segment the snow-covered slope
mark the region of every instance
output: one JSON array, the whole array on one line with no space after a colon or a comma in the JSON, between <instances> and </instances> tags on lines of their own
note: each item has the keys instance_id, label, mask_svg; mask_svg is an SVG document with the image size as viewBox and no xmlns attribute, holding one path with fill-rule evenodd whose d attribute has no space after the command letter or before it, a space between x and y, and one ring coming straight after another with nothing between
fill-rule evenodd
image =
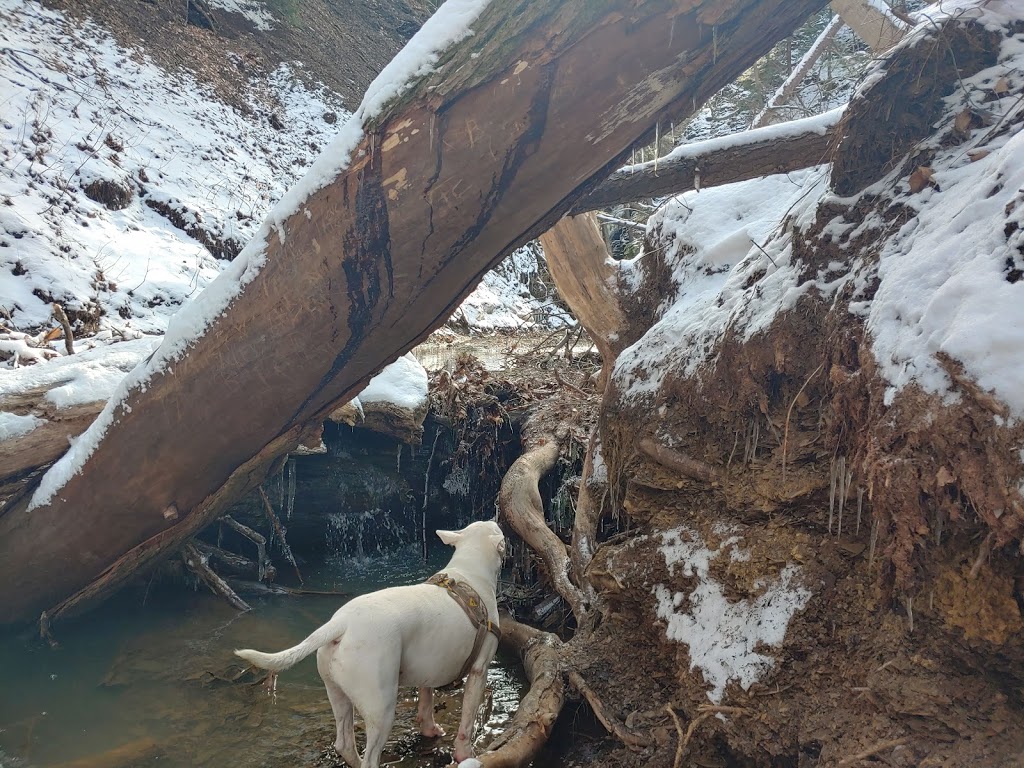
<instances>
[{"instance_id":1,"label":"snow-covered slope","mask_svg":"<svg viewBox=\"0 0 1024 768\"><path fill-rule=\"evenodd\" d=\"M34 333L52 326L51 303L60 302L70 315L77 336L101 341L165 333L170 316L207 286L250 239L266 215L338 131L345 118L340 100L323 88L311 90L284 64L266 78L243 74L248 110L241 111L219 101L212 90L186 72L169 73L148 59L144 50L121 48L100 26L71 20L32 1L0 0L0 17L6 46L0 58L0 302L8 330ZM518 263L486 281L467 304L470 324L485 327L516 327L536 304L522 278L525 265ZM536 260L527 258L526 273L537 270ZM64 344L55 340L49 346L60 355ZM475 309L486 305L488 318Z\"/></svg>"}]
</instances>

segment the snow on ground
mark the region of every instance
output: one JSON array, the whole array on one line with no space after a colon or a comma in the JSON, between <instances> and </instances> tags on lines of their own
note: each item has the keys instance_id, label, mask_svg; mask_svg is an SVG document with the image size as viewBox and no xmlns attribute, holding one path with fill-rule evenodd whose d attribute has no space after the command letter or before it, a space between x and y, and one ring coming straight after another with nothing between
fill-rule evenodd
<instances>
[{"instance_id":1,"label":"snow on ground","mask_svg":"<svg viewBox=\"0 0 1024 768\"><path fill-rule=\"evenodd\" d=\"M360 392L359 397L362 404L385 401L410 410L426 410L428 406L428 379L426 371L410 352L398 359L370 381L366 388Z\"/></svg>"},{"instance_id":2,"label":"snow on ground","mask_svg":"<svg viewBox=\"0 0 1024 768\"><path fill-rule=\"evenodd\" d=\"M214 8L242 15L257 29L263 31L270 31L275 25L275 20L273 14L269 12L265 5L257 0L208 0L209 4Z\"/></svg>"},{"instance_id":3,"label":"snow on ground","mask_svg":"<svg viewBox=\"0 0 1024 768\"><path fill-rule=\"evenodd\" d=\"M654 395L668 372L693 376L701 365L708 362L726 328L743 328L746 339L768 327L778 313L794 306L797 298L812 287L829 288L823 280L795 284L801 265L793 261L789 231L781 232L780 224L789 212L801 219L811 214L824 186L826 169L817 168L786 175L773 176L679 195L648 220L648 233L660 231L659 242L667 249L664 258L673 270L674 297L659 309L660 320L636 343L622 352L612 373L619 389L632 399ZM643 252L634 261L621 263L627 282L639 286L647 266Z\"/></svg>"},{"instance_id":4,"label":"snow on ground","mask_svg":"<svg viewBox=\"0 0 1024 768\"><path fill-rule=\"evenodd\" d=\"M715 704L721 703L728 683L737 682L744 691L775 667L775 659L761 651L781 647L791 618L806 605L812 593L798 583L800 568L794 564L785 565L775 582L760 584L760 596L734 601L727 599L723 586L712 578L710 568L713 561L729 551L733 560L744 561L750 554L736 546L741 537L731 535L715 549L709 548L697 532L684 526L661 533L663 545L659 548L671 573L697 579L696 586L686 592L674 592L665 585L656 585L653 590L657 603L657 615L666 622L667 638L688 646L691 670L699 669L709 686L708 697Z\"/></svg>"}]
</instances>

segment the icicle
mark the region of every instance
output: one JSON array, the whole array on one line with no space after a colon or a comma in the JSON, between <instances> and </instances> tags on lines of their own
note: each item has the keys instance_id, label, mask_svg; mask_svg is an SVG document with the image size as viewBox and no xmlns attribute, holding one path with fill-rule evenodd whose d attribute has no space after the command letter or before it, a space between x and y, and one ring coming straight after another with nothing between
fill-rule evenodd
<instances>
[{"instance_id":1,"label":"icicle","mask_svg":"<svg viewBox=\"0 0 1024 768\"><path fill-rule=\"evenodd\" d=\"M838 488L837 492L838 500L838 525L837 536L841 537L843 518L847 488L848 475L846 471L846 465L845 456L841 456L838 462Z\"/></svg>"},{"instance_id":2,"label":"icicle","mask_svg":"<svg viewBox=\"0 0 1024 768\"><path fill-rule=\"evenodd\" d=\"M424 487L424 497L421 512L421 527L422 555L425 561L427 553L426 510L429 498L429 475L436 448L436 445L441 433L439 428L435 434L430 453L425 470Z\"/></svg>"},{"instance_id":3,"label":"icicle","mask_svg":"<svg viewBox=\"0 0 1024 768\"><path fill-rule=\"evenodd\" d=\"M401 459L402 453L403 443L399 442L397 448L397 455L396 472L399 473L401 472Z\"/></svg>"},{"instance_id":4,"label":"icicle","mask_svg":"<svg viewBox=\"0 0 1024 768\"><path fill-rule=\"evenodd\" d=\"M838 478L836 461L833 459L830 469L830 498L828 522L828 532L830 536L832 532L833 520L835 508L837 485L837 478Z\"/></svg>"},{"instance_id":5,"label":"icicle","mask_svg":"<svg viewBox=\"0 0 1024 768\"><path fill-rule=\"evenodd\" d=\"M286 505L286 518L290 521L293 513L296 490L296 471L295 462L292 458L288 458L286 466L288 475L288 483Z\"/></svg>"},{"instance_id":6,"label":"icicle","mask_svg":"<svg viewBox=\"0 0 1024 768\"><path fill-rule=\"evenodd\" d=\"M869 568L872 566L875 553L878 531L878 518L873 519L869 548Z\"/></svg>"},{"instance_id":7,"label":"icicle","mask_svg":"<svg viewBox=\"0 0 1024 768\"><path fill-rule=\"evenodd\" d=\"M855 534L859 536L859 530L861 522L862 514L864 492L865 488L858 486L857 503L856 525Z\"/></svg>"}]
</instances>

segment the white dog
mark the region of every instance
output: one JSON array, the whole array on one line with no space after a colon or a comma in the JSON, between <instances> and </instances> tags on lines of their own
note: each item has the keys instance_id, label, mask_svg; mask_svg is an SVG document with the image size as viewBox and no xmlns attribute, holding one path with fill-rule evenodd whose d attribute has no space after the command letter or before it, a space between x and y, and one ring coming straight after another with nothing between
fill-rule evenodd
<instances>
[{"instance_id":1,"label":"white dog","mask_svg":"<svg viewBox=\"0 0 1024 768\"><path fill-rule=\"evenodd\" d=\"M428 583L384 589L354 598L335 613L329 621L296 646L273 655L251 650L238 650L234 653L253 664L274 673L287 669L316 650L318 671L324 682L336 721L337 732L335 748L351 768L378 768L380 756L393 724L399 686L418 687L418 722L422 735L433 737L445 735L433 719L433 689L468 673L454 755L458 763L473 756L474 725L484 692L486 670L498 646L496 584L505 548L504 536L496 522L474 522L460 531L436 531L443 542L456 548L446 569ZM366 745L361 763L354 736L353 706L365 721Z\"/></svg>"}]
</instances>

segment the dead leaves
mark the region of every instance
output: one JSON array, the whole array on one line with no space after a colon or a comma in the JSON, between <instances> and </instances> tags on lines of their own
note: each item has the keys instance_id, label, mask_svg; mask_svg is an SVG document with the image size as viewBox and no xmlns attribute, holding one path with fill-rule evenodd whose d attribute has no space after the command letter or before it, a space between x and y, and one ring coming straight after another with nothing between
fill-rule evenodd
<instances>
[{"instance_id":1,"label":"dead leaves","mask_svg":"<svg viewBox=\"0 0 1024 768\"><path fill-rule=\"evenodd\" d=\"M909 179L909 186L911 193L915 194L920 192L930 185L938 189L938 184L933 180L934 170L927 166L919 166L916 170L911 173Z\"/></svg>"}]
</instances>

